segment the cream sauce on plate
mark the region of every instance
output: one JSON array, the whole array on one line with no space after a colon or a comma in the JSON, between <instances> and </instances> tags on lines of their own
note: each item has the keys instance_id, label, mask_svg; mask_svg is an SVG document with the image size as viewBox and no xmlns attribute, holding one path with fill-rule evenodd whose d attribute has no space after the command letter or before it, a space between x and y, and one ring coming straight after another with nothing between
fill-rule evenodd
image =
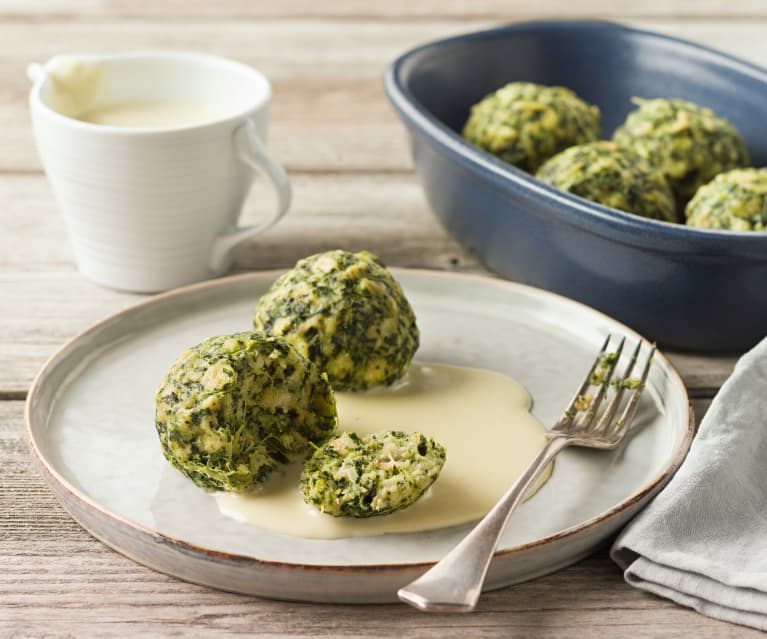
<instances>
[{"instance_id":1,"label":"cream sauce on plate","mask_svg":"<svg viewBox=\"0 0 767 639\"><path fill-rule=\"evenodd\" d=\"M361 393L336 393L340 431L353 431L364 434L385 430L419 431L434 438L447 448L447 459L441 474L426 494L410 507L389 515L359 519L323 514L304 502L297 483L303 464L294 464L273 479L259 492L252 494L215 493L215 498L222 513L239 521L293 536L328 539L423 531L458 525L481 518L520 474L545 443L545 429L529 412L531 402L529 394L519 383L507 376L489 371L438 364L413 363L406 380L394 387ZM549 478L550 466L530 491L528 498Z\"/></svg>"}]
</instances>

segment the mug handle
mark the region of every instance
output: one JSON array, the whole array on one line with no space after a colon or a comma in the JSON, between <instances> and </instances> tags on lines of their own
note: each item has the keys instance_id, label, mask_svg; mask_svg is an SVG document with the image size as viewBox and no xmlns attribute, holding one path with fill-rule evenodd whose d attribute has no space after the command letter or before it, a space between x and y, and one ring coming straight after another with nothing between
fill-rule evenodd
<instances>
[{"instance_id":1,"label":"mug handle","mask_svg":"<svg viewBox=\"0 0 767 639\"><path fill-rule=\"evenodd\" d=\"M272 159L257 132L255 123L251 118L234 130L233 137L235 152L238 158L248 166L266 176L275 188L277 199L274 211L259 223L248 226L237 226L227 231L214 242L209 266L215 274L226 269L232 250L240 243L259 234L273 225L282 218L289 208L292 200L292 189L288 176L281 166Z\"/></svg>"},{"instance_id":2,"label":"mug handle","mask_svg":"<svg viewBox=\"0 0 767 639\"><path fill-rule=\"evenodd\" d=\"M27 65L26 70L27 77L32 84L34 85L43 79L46 74L45 66L37 63L31 63Z\"/></svg>"}]
</instances>

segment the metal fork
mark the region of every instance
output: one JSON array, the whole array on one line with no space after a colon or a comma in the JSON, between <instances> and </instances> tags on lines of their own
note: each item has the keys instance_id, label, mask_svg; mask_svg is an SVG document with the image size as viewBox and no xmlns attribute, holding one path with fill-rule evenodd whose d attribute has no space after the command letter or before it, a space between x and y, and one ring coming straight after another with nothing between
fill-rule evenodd
<instances>
[{"instance_id":1,"label":"metal fork","mask_svg":"<svg viewBox=\"0 0 767 639\"><path fill-rule=\"evenodd\" d=\"M547 442L516 482L510 487L493 508L453 550L423 575L398 591L399 599L423 611L446 612L471 612L476 606L495 549L511 514L537 478L559 452L570 445L601 449L615 449L630 428L645 384L655 350L652 346L638 377L632 377L643 342L638 342L622 376L613 380L613 374L626 342L623 337L613 353L608 349L612 336L608 335L588 374L563 414L547 434ZM626 389L632 390L620 418L615 419ZM611 386L614 390L614 395L600 414L599 410ZM590 392L592 388L597 388L595 396Z\"/></svg>"}]
</instances>

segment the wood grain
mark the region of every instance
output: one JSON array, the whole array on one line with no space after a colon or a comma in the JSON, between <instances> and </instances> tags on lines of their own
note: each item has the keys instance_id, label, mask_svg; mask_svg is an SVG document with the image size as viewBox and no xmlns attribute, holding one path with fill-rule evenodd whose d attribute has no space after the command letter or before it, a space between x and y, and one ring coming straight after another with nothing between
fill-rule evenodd
<instances>
[{"instance_id":1,"label":"wood grain","mask_svg":"<svg viewBox=\"0 0 767 639\"><path fill-rule=\"evenodd\" d=\"M0 175L0 200L6 207L0 219L0 288L2 292L3 330L0 334L0 392L7 397L22 397L40 366L65 341L104 316L142 298L98 287L77 274L66 238L65 224L58 214L45 179L38 175ZM428 210L414 176L294 175L295 201L290 214L280 224L253 242L238 249L236 270L290 268L296 260L314 252L341 247L351 250L366 248L375 252L386 262L400 266L478 271L479 265L445 234ZM254 219L268 194L265 189L256 189L249 199L244 219Z\"/></svg>"},{"instance_id":2,"label":"wood grain","mask_svg":"<svg viewBox=\"0 0 767 639\"><path fill-rule=\"evenodd\" d=\"M0 398L23 399L34 376L43 364L60 346L90 325L108 315L145 297L105 290L81 277L71 267L69 271L0 274L0 288L3 292L3 304L7 306L3 323L4 330L0 337ZM692 398L711 398L732 371L737 355L706 355L671 352L666 352L683 379ZM346 244L350 249L371 248L386 248L380 237L378 242L357 241ZM443 257L436 253L431 264L424 264L424 260L418 260L416 265L442 268ZM296 259L309 253L298 243L285 242L285 246L293 247ZM393 241L388 250L378 251L385 258L402 255ZM290 263L280 261L271 263L274 267L291 265L295 260L291 258ZM448 251L445 256L454 255Z\"/></svg>"},{"instance_id":3,"label":"wood grain","mask_svg":"<svg viewBox=\"0 0 767 639\"><path fill-rule=\"evenodd\" d=\"M0 477L0 613L0 636L61 638L97 636L104 639L131 636L235 637L245 635L305 637L445 637L450 636L571 638L574 626L583 637L755 637L758 633L708 619L627 586L604 550L568 569L528 583L486 594L476 614L460 616L424 615L402 605L340 606L279 602L219 592L162 575L126 559L95 540L70 519L46 487L37 468L32 466L24 437L22 402L0 402L0 456L4 467ZM696 411L702 415L708 402L695 402Z\"/></svg>"},{"instance_id":4,"label":"wood grain","mask_svg":"<svg viewBox=\"0 0 767 639\"><path fill-rule=\"evenodd\" d=\"M331 2L317 2L313 0L284 0L280 2L254 2L250 0L219 0L214 3L204 0L167 0L163 2L140 0L37 0L32 3L21 0L1 0L0 16L32 19L56 17L81 20L111 18L146 17L177 19L180 15L185 18L226 19L233 17L262 18L297 18L304 17L345 20L367 17L398 19L426 19L482 17L514 19L583 17L632 17L641 16L730 18L747 16L767 17L767 8L762 0L732 0L725 5L721 0L644 0L640 3L618 2L607 0L580 0L576 4L569 0L549 0L544 3L525 0L422 0L391 0L387 2L361 2L357 0L335 0Z\"/></svg>"},{"instance_id":5,"label":"wood grain","mask_svg":"<svg viewBox=\"0 0 767 639\"><path fill-rule=\"evenodd\" d=\"M34 38L30 38L28 24L0 22L0 40L3 44L3 55L0 59L0 76L6 79L0 86L0 149L0 171L40 171L28 122L27 105L28 82L23 71L29 62L44 62L56 53L119 51L138 48L195 49L238 59L263 70L274 84L270 146L276 157L292 171L409 171L412 167L404 131L392 112L382 92L382 77L387 64L407 49L425 41L491 26L493 21L478 20L383 23L379 21L362 20L342 22L301 19L222 22L174 22L173 29L161 22L140 20L92 25L82 22L45 21L34 25ZM729 21L724 29L719 22L644 20L630 20L629 23L695 40L760 63L767 63L767 22L741 20Z\"/></svg>"},{"instance_id":6,"label":"wood grain","mask_svg":"<svg viewBox=\"0 0 767 639\"><path fill-rule=\"evenodd\" d=\"M413 175L303 174L293 173L294 198L290 213L278 225L238 251L238 268L243 269L266 269L292 266L297 259L313 252L341 247L353 250L364 248L375 251L387 262L401 266L418 266L428 268L479 269L478 263L462 251L440 226L429 210L417 179ZM4 213L0 218L0 268L5 273L55 271L74 272L73 257L67 240L65 223L57 212L50 188L42 175L7 175L0 175L0 202L4 202ZM271 192L268 185L258 182L248 198L242 218L244 223L256 220L260 212L271 206Z\"/></svg>"},{"instance_id":7,"label":"wood grain","mask_svg":"<svg viewBox=\"0 0 767 639\"><path fill-rule=\"evenodd\" d=\"M4 175L0 177L0 202L6 202L6 215L0 217L0 287L3 292L3 331L0 335L0 397L22 398L40 366L60 345L97 320L143 298L102 288L78 276L66 238L66 230L42 175ZM238 249L236 271L288 268L298 259L314 252L341 247L350 250L370 249L391 265L486 273L479 263L447 236L428 209L415 177L403 175L337 175L294 175L295 205L284 221L255 240ZM673 353L670 358L679 371L693 396L710 398L731 371L736 356L707 356ZM244 219L254 219L267 194L259 188L249 200Z\"/></svg>"}]
</instances>

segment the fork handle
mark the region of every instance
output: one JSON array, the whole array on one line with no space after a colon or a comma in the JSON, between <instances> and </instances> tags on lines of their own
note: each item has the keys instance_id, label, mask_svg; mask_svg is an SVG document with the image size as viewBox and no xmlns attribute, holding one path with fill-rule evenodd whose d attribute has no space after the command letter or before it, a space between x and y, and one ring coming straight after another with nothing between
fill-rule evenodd
<instances>
[{"instance_id":1,"label":"fork handle","mask_svg":"<svg viewBox=\"0 0 767 639\"><path fill-rule=\"evenodd\" d=\"M398 598L422 611L437 612L471 612L477 604L488 569L496 547L511 514L534 482L555 456L571 442L569 438L555 435L551 437L517 480L506 492L491 510L455 548L423 575L398 591Z\"/></svg>"}]
</instances>

